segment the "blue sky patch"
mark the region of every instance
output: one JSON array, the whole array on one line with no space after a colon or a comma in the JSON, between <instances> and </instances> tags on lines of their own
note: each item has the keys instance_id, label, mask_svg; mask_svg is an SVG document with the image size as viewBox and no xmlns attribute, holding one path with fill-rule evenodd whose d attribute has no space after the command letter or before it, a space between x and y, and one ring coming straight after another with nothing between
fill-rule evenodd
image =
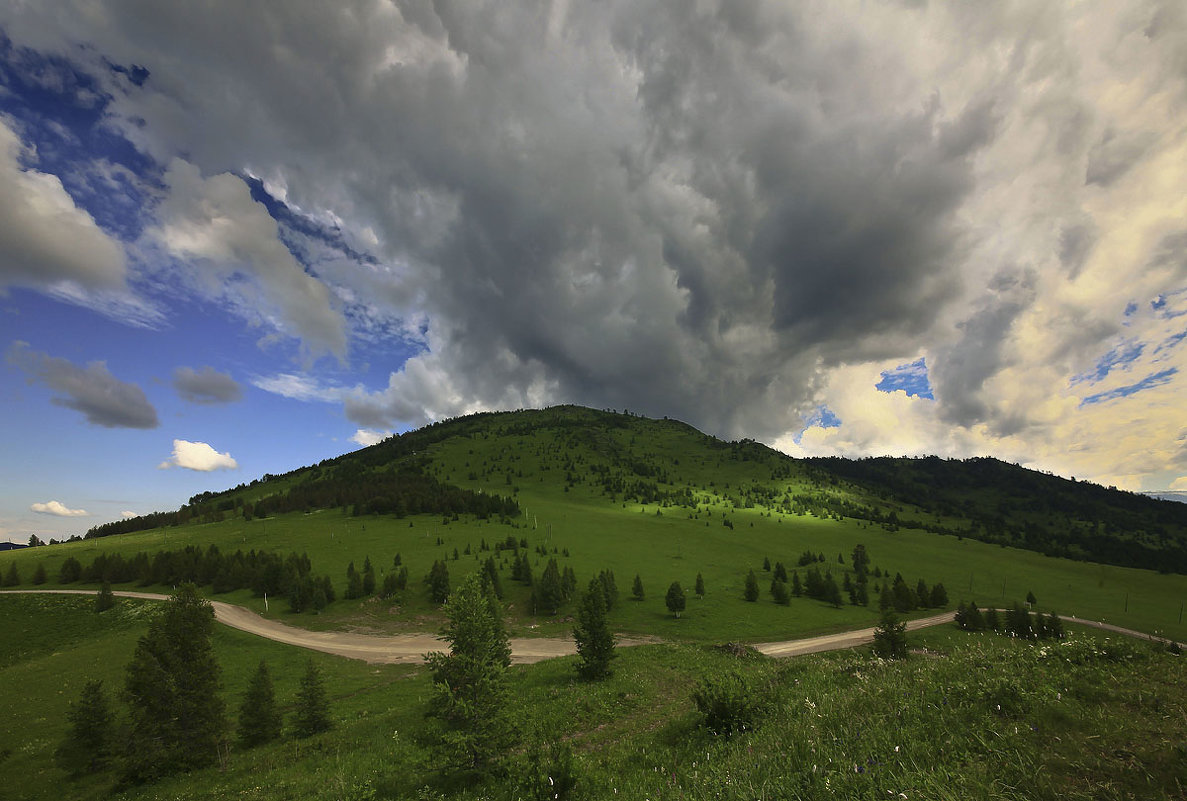
<instances>
[{"instance_id":1,"label":"blue sky patch","mask_svg":"<svg viewBox=\"0 0 1187 801\"><path fill-rule=\"evenodd\" d=\"M1172 377L1178 373L1178 368L1170 368L1150 375L1136 383L1088 396L1081 401L1080 406L1091 405L1130 396L1145 390L1155 388L1169 383Z\"/></svg>"},{"instance_id":2,"label":"blue sky patch","mask_svg":"<svg viewBox=\"0 0 1187 801\"><path fill-rule=\"evenodd\" d=\"M94 77L77 69L67 60L14 46L0 30L0 83L7 91L3 97L3 112L15 121L17 134L33 149L24 166L57 176L75 203L88 212L100 227L124 241L136 240L145 226L153 203L150 191L161 187L161 169L152 159L140 152L107 121L107 110L112 98ZM126 68L113 65L109 69L121 75L128 89L134 92L147 78L147 71L134 67Z\"/></svg>"},{"instance_id":3,"label":"blue sky patch","mask_svg":"<svg viewBox=\"0 0 1187 801\"><path fill-rule=\"evenodd\" d=\"M1092 369L1074 377L1071 383L1076 384L1084 382L1096 383L1107 377L1116 368L1126 369L1141 356L1146 344L1130 340L1119 344L1099 359Z\"/></svg>"},{"instance_id":4,"label":"blue sky patch","mask_svg":"<svg viewBox=\"0 0 1187 801\"><path fill-rule=\"evenodd\" d=\"M934 400L934 396L930 384L925 358L921 358L915 361L881 373L881 379L874 387L880 391L889 393L900 390L904 391L908 396L914 396Z\"/></svg>"}]
</instances>

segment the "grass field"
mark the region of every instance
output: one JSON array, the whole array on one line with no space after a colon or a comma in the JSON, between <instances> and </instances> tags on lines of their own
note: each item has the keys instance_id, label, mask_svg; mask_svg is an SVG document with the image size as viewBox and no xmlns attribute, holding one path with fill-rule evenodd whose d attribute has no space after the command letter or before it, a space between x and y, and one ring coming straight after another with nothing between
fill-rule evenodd
<instances>
[{"instance_id":1,"label":"grass field","mask_svg":"<svg viewBox=\"0 0 1187 801\"><path fill-rule=\"evenodd\" d=\"M531 759L543 742L562 742L573 752L574 798L899 798L1177 798L1187 782L1187 755L1181 738L1187 716L1187 673L1183 660L1140 644L1075 631L1067 644L1026 644L946 627L912 635L912 645L925 648L905 663L884 663L859 650L780 661L738 657L706 645L674 644L620 649L613 677L594 686L575 681L572 658L513 668L510 675L521 744L509 757L508 773L473 785L439 775L432 754L419 739L429 682L423 668L380 668L314 654L330 689L335 729L308 740L286 740L248 752L233 752L224 772L214 768L121 793L124 799L323 799L543 797L523 782L564 773L544 752L537 769ZM64 712L88 677L101 677L109 690L116 688L152 605L122 601L117 609L96 617L85 598L0 596L0 675L9 689L1 706L0 781L7 798L103 798L112 776L68 783L49 756L65 729ZM261 658L269 661L281 704L289 703L308 654L217 626L214 645L223 670L224 696L232 713L250 673ZM727 739L703 729L689 696L703 679L737 673L762 704L753 730Z\"/></svg>"},{"instance_id":2,"label":"grass field","mask_svg":"<svg viewBox=\"0 0 1187 801\"><path fill-rule=\"evenodd\" d=\"M771 640L867 625L876 618L876 610L846 606L839 609L809 599L794 599L789 607L774 605L766 591L771 577L760 570L764 557L792 568L802 551L823 552L838 578L855 544L865 544L874 564L891 575L900 571L912 586L917 579L944 583L952 601L975 599L980 605L1017 601L1033 590L1042 608L1187 640L1187 627L1181 621L1183 599L1187 599L1187 577L1046 557L1032 552L904 529L892 533L857 521L766 515L760 510L731 510L732 530L702 513L692 520L685 510L626 507L591 496L557 499L524 490L519 494L528 518L517 528L488 521L464 520L443 524L441 518L345 517L331 510L247 522L235 520L119 536L22 551L0 558L0 572L15 561L27 588L37 562L45 565L53 587L62 561L69 555L87 563L101 552L134 553L187 545L217 545L224 551L260 549L309 553L315 573L329 573L342 593L349 561L360 567L368 555L382 576L399 552L410 571L410 584L400 603L339 600L321 615L290 615L283 599L270 599L269 607L243 590L222 598L310 628L358 628L378 631L435 630L441 622L420 581L434 560L446 557L454 583L491 554L477 551L481 542L493 543L511 535L556 552L559 564L573 566L580 588L601 568L615 571L621 601L610 618L617 631L688 641ZM529 590L513 582L504 568L503 577L511 623L517 633L555 634L567 631L569 610L563 607L558 620L527 615ZM676 621L665 610L662 597L671 581L680 581L690 601L686 613ZM751 568L759 575L763 596L756 604L741 600L745 575ZM649 596L642 604L629 599L631 580L638 573ZM696 573L701 572L708 590L703 601L691 595ZM533 554L533 572L539 576L547 559ZM455 547L461 559L451 561Z\"/></svg>"}]
</instances>

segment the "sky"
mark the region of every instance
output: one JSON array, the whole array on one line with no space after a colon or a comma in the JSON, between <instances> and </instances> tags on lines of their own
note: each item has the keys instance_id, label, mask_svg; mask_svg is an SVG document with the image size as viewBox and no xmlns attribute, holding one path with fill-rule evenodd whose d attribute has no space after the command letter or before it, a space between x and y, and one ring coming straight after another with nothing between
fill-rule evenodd
<instances>
[{"instance_id":1,"label":"sky","mask_svg":"<svg viewBox=\"0 0 1187 801\"><path fill-rule=\"evenodd\" d=\"M1174 1L968 3L724 0L555 2L414 0L162 3L151 0L17 0L0 6L0 541L60 538L124 516L177 507L191 497L326 459L432 421L476 411L571 403L681 419L721 438L755 438L793 455L990 455L1035 469L1140 491L1187 490L1187 5Z\"/></svg>"}]
</instances>

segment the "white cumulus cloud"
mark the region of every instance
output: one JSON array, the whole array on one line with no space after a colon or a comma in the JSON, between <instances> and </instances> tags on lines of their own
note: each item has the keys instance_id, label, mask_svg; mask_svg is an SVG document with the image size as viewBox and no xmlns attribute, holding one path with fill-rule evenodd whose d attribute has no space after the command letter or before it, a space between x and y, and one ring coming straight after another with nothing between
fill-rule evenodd
<instances>
[{"instance_id":1,"label":"white cumulus cloud","mask_svg":"<svg viewBox=\"0 0 1187 801\"><path fill-rule=\"evenodd\" d=\"M63 517L81 517L90 515L87 511L82 509L71 509L55 499L44 503L39 502L31 504L30 510L37 513Z\"/></svg>"},{"instance_id":2,"label":"white cumulus cloud","mask_svg":"<svg viewBox=\"0 0 1187 801\"><path fill-rule=\"evenodd\" d=\"M238 469L238 463L228 452L220 453L206 443L174 439L173 444L173 450L171 458L158 465L158 469L168 469L174 467L179 467L195 471L208 472L220 469Z\"/></svg>"},{"instance_id":3,"label":"white cumulus cloud","mask_svg":"<svg viewBox=\"0 0 1187 801\"><path fill-rule=\"evenodd\" d=\"M363 428L359 428L350 439L354 442L364 447L374 445L382 441L391 435L392 431L379 431Z\"/></svg>"},{"instance_id":4,"label":"white cumulus cloud","mask_svg":"<svg viewBox=\"0 0 1187 801\"><path fill-rule=\"evenodd\" d=\"M105 233L88 213L77 206L57 176L32 169L22 169L19 159L24 148L19 137L0 118L0 285L17 284L41 288L59 281L68 280L91 288L115 288L123 285L126 269L124 252L120 244Z\"/></svg>"}]
</instances>

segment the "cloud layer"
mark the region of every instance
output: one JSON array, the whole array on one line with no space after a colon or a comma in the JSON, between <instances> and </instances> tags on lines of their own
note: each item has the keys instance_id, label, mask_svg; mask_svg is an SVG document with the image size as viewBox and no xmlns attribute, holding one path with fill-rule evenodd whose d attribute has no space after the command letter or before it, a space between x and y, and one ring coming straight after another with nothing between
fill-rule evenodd
<instances>
[{"instance_id":1,"label":"cloud layer","mask_svg":"<svg viewBox=\"0 0 1187 801\"><path fill-rule=\"evenodd\" d=\"M101 361L89 363L85 368L77 366L65 359L50 356L46 353L31 350L26 342L16 342L6 351L7 361L25 371L32 381L40 381L60 395L51 399L51 403L81 412L90 424L108 428L152 429L160 425L157 413L139 386L115 378Z\"/></svg>"},{"instance_id":2,"label":"cloud layer","mask_svg":"<svg viewBox=\"0 0 1187 801\"><path fill-rule=\"evenodd\" d=\"M257 379L255 384L296 399L337 403L358 426L377 431L479 409L572 401L683 418L716 434L756 436L804 453L936 452L948 455L994 453L1063 472L1129 483L1187 475L1187 436L1171 401L1184 391L1183 321L1150 302L1179 305L1187 274L1187 16L1174 1L1144 0L1074 6L731 2L567 2L433 3L357 0L329 5L168 4L146 11L111 1L0 10L13 41L72 59L111 88L107 121L162 167L161 202L141 244L187 265L205 292L304 342L308 354L350 358L352 343L399 336L420 350L379 385L345 387L315 369ZM875 389L884 372L925 363L932 397ZM1094 367L1125 340L1144 344L1139 359L1095 374ZM149 78L132 90L106 64L142 65ZM800 433L822 407L842 424Z\"/></svg>"},{"instance_id":3,"label":"cloud layer","mask_svg":"<svg viewBox=\"0 0 1187 801\"><path fill-rule=\"evenodd\" d=\"M173 443L172 457L158 465L158 469L167 469L177 467L200 472L208 472L224 469L229 470L238 468L238 462L227 453L220 453L206 443L175 439Z\"/></svg>"}]
</instances>

